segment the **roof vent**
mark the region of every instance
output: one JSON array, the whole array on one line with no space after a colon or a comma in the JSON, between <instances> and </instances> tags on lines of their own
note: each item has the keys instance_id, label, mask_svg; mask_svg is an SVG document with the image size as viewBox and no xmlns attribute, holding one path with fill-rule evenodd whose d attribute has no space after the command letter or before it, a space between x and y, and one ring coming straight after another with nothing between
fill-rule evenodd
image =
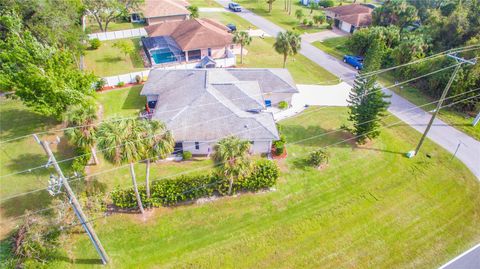
<instances>
[{"instance_id":1,"label":"roof vent","mask_svg":"<svg viewBox=\"0 0 480 269\"><path fill-rule=\"evenodd\" d=\"M248 128L248 125L246 124L245 123L244 128Z\"/></svg>"}]
</instances>

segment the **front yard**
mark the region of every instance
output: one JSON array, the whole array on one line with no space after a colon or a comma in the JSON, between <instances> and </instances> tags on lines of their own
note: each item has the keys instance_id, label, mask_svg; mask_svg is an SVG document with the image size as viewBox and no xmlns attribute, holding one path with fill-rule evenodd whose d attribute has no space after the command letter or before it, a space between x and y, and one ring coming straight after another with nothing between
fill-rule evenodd
<instances>
[{"instance_id":1,"label":"front yard","mask_svg":"<svg viewBox=\"0 0 480 269\"><path fill-rule=\"evenodd\" d=\"M85 54L85 61L86 69L93 71L95 75L103 77L123 74L133 72L141 71L146 69L143 64L143 61L140 55L141 46L140 45L140 38L133 38L129 39L124 39L131 41L135 48L133 53L126 55L119 49L112 45L119 40L102 41L100 47L95 50L87 50Z\"/></svg>"},{"instance_id":2,"label":"front yard","mask_svg":"<svg viewBox=\"0 0 480 269\"><path fill-rule=\"evenodd\" d=\"M200 12L200 18L207 18L214 19L225 25L232 23L236 26L239 31L251 29L256 29L256 27L252 24L246 20L234 13L226 12Z\"/></svg>"},{"instance_id":3,"label":"front yard","mask_svg":"<svg viewBox=\"0 0 480 269\"><path fill-rule=\"evenodd\" d=\"M297 84L314 84L331 85L336 84L339 82L337 77L304 56L298 53L297 55L288 57L286 66ZM250 45L245 47L248 53L244 58L244 63L240 65L240 55L237 55L237 66L240 67L265 68L283 68L283 55L279 54L274 50L273 45L275 41L274 37L264 38L255 37Z\"/></svg>"},{"instance_id":4,"label":"front yard","mask_svg":"<svg viewBox=\"0 0 480 269\"><path fill-rule=\"evenodd\" d=\"M450 125L480 141L480 124L475 127L471 125L473 121L473 117L453 110L448 108L442 108L439 113L438 117ZM328 39L322 42L317 41L312 44L318 48L330 54L340 60L343 60L343 55L352 53L345 45L349 37L340 37ZM394 92L416 105L420 106L435 101L434 99L415 88L407 84L395 87L388 87ZM379 75L378 81L385 86L390 86L395 84L395 80L390 72L386 72ZM436 104L432 104L421 108L426 111L430 111L436 108Z\"/></svg>"},{"instance_id":5,"label":"front yard","mask_svg":"<svg viewBox=\"0 0 480 269\"><path fill-rule=\"evenodd\" d=\"M115 268L146 267L185 267L214 268L225 267L248 268L259 266L266 268L288 267L292 268L309 267L343 268L347 267L402 268L408 267L427 268L437 267L480 239L480 210L479 183L458 160L451 161L451 155L428 140L422 154L413 159L406 159L403 153L413 148L420 134L403 124L383 130L379 139L360 148L349 142L330 147L331 158L327 167L320 171L305 165L305 154L319 146L332 144L351 137L346 132L338 132L288 146L289 158L279 162L283 173L275 191L259 194L247 194L206 203L157 209L150 212L146 221L137 215L118 214L95 221L95 226ZM343 108L311 108L304 113L280 123L289 142L321 135L338 128L347 121L347 110ZM51 267L69 267L73 261L76 267L89 267L98 258L85 234L75 234L67 243L68 258L56 261ZM165 168L163 163L155 166L154 178L198 168L200 164L209 166L208 161L191 161L174 168ZM96 177L101 183L129 185L130 181L126 171ZM385 124L395 123L397 119L392 117L385 120ZM141 172L145 166L137 165ZM139 257L132 261L131 256Z\"/></svg>"}]
</instances>

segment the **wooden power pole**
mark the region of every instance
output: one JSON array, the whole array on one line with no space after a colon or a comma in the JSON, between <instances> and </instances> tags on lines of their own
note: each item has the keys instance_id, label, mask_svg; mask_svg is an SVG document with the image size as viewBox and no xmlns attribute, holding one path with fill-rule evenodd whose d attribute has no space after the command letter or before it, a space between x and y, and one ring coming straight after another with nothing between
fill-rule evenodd
<instances>
[{"instance_id":1,"label":"wooden power pole","mask_svg":"<svg viewBox=\"0 0 480 269\"><path fill-rule=\"evenodd\" d=\"M417 155L430 129L435 119L441 108L443 103L456 75L460 68L463 63L472 64L472 65L476 64L476 61L465 60L465 59L449 54L448 57L450 57L454 59L458 62L459 62L457 66L455 68L446 86L444 89L430 120L414 152L414 155Z\"/></svg>"},{"instance_id":2,"label":"wooden power pole","mask_svg":"<svg viewBox=\"0 0 480 269\"><path fill-rule=\"evenodd\" d=\"M49 158L49 162L55 169L59 177L60 183L63 186L68 197L71 205L76 215L93 244L101 259L103 264L108 264L108 257L98 237L90 223L87 220L86 216L83 211L80 204L71 188L67 179L64 175L53 154L50 148L50 143L46 141L40 141L38 137L34 135L35 139L42 147Z\"/></svg>"}]
</instances>

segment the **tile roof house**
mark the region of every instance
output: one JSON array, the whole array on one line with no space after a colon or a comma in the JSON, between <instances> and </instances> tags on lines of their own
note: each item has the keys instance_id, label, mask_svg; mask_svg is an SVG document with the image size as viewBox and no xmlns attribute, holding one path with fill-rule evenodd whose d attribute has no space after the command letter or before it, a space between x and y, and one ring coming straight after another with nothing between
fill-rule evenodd
<instances>
[{"instance_id":1,"label":"tile roof house","mask_svg":"<svg viewBox=\"0 0 480 269\"><path fill-rule=\"evenodd\" d=\"M148 106L151 107L152 120L162 120L172 132L177 143L176 150L186 150L198 155L209 154L217 141L230 135L234 135L252 143L251 153L270 153L272 141L280 139L272 113L265 111L267 98L276 98L278 104L280 98L285 98L288 102L294 93L298 92L289 73L286 69L205 69L175 70L155 69L151 72L140 94L147 97Z\"/></svg>"},{"instance_id":2,"label":"tile roof house","mask_svg":"<svg viewBox=\"0 0 480 269\"><path fill-rule=\"evenodd\" d=\"M164 57L170 55L173 61L179 61L186 62L199 60L207 56L213 59L225 58L232 45L232 35L226 26L212 19L196 19L198 18L184 21L167 22L148 26L145 29L149 37L143 39L144 48L147 55L153 65L168 62ZM165 43L164 45L159 43Z\"/></svg>"},{"instance_id":3,"label":"tile roof house","mask_svg":"<svg viewBox=\"0 0 480 269\"><path fill-rule=\"evenodd\" d=\"M150 25L167 22L188 20L191 12L186 8L190 5L188 2L181 0L145 0L144 4L140 8L140 12L131 14L131 18L132 22L144 22L148 25Z\"/></svg>"},{"instance_id":4,"label":"tile roof house","mask_svg":"<svg viewBox=\"0 0 480 269\"><path fill-rule=\"evenodd\" d=\"M369 26L372 21L372 13L373 9L371 6L360 4L352 4L348 5L345 5L327 8L325 10L326 15L328 19L334 19L334 25L341 30L349 33L353 33L356 29Z\"/></svg>"}]
</instances>

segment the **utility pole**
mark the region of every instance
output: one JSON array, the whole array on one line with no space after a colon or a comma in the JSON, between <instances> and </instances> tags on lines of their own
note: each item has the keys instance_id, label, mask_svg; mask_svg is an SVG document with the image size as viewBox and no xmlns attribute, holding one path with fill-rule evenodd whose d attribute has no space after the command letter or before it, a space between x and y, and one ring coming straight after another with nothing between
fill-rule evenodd
<instances>
[{"instance_id":1,"label":"utility pole","mask_svg":"<svg viewBox=\"0 0 480 269\"><path fill-rule=\"evenodd\" d=\"M40 141L38 137L34 135L35 140L42 146L45 152L49 158L49 164L53 165L58 175L60 180L59 184L63 185L72 207L76 215L86 232L99 255L101 259L103 264L108 264L108 257L98 237L90 223L88 222L86 217L82 209L80 204L71 188L67 179L64 175L53 154L50 148L50 143L46 141Z\"/></svg>"},{"instance_id":2,"label":"utility pole","mask_svg":"<svg viewBox=\"0 0 480 269\"><path fill-rule=\"evenodd\" d=\"M454 79L462 64L465 63L472 64L472 65L476 64L476 61L465 60L465 59L449 54L448 57L450 57L454 59L458 62L459 62L457 66L455 68L446 86L444 89L435 109L429 122L414 152L414 156L417 155L430 129L435 119L441 108L445 98L452 84Z\"/></svg>"}]
</instances>

